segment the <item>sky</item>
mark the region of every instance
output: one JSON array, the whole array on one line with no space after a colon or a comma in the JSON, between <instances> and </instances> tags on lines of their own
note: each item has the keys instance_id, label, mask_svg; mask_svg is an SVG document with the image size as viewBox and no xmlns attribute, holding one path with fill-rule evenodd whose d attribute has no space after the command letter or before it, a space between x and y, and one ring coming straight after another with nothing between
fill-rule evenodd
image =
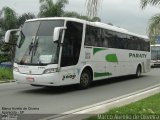
<instances>
[{"instance_id":1,"label":"sky","mask_svg":"<svg viewBox=\"0 0 160 120\"><path fill-rule=\"evenodd\" d=\"M160 12L160 8L156 7L148 6L143 11L140 7L140 0L103 0L102 7L99 12L99 16L97 17L100 17L102 22L105 23L112 23L113 25L121 27L126 29L132 32L144 35L147 35L147 28L149 23L149 19L154 15ZM1 9L5 6L7 6L15 10L18 15L19 13L19 15L25 12L30 12L36 14L38 13L40 4L39 5L39 0L0 0L0 9ZM85 0L69 0L69 4L65 6L65 10L70 11L75 11L79 13L80 14L85 15Z\"/></svg>"}]
</instances>

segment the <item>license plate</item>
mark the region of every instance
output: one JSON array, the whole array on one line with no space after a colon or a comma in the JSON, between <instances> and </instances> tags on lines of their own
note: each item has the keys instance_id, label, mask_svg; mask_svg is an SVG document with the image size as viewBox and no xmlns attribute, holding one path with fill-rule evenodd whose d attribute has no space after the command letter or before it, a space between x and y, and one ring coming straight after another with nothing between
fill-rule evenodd
<instances>
[{"instance_id":1,"label":"license plate","mask_svg":"<svg viewBox=\"0 0 160 120\"><path fill-rule=\"evenodd\" d=\"M27 77L26 80L30 82L34 82L36 80L32 77Z\"/></svg>"}]
</instances>

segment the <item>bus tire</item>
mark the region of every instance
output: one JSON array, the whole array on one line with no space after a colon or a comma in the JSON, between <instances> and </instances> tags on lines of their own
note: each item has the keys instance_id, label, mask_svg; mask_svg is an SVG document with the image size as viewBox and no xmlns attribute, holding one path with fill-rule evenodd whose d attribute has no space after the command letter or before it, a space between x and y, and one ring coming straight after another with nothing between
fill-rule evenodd
<instances>
[{"instance_id":1,"label":"bus tire","mask_svg":"<svg viewBox=\"0 0 160 120\"><path fill-rule=\"evenodd\" d=\"M138 78L141 76L142 72L141 66L139 65L138 65L135 76Z\"/></svg>"},{"instance_id":2,"label":"bus tire","mask_svg":"<svg viewBox=\"0 0 160 120\"><path fill-rule=\"evenodd\" d=\"M79 86L80 89L87 89L91 84L92 81L91 78L92 80L91 73L88 69L85 69L82 73L80 77L80 81Z\"/></svg>"}]
</instances>

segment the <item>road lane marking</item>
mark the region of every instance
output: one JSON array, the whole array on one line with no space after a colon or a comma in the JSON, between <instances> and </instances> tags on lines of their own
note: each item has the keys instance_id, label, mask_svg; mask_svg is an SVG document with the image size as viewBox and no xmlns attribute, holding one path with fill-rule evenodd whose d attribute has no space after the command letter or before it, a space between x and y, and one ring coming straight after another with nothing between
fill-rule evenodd
<instances>
[{"instance_id":1,"label":"road lane marking","mask_svg":"<svg viewBox=\"0 0 160 120\"><path fill-rule=\"evenodd\" d=\"M126 105L132 103L150 96L160 92L160 84L158 84L153 86L152 86L145 89L140 90L129 94L118 97L108 100L98 103L84 107L79 108L77 109L62 113L62 114L52 116L41 119L39 120L71 120L69 119L76 120L80 120L85 118L96 114L100 114L105 112L115 107L118 107Z\"/></svg>"}]
</instances>

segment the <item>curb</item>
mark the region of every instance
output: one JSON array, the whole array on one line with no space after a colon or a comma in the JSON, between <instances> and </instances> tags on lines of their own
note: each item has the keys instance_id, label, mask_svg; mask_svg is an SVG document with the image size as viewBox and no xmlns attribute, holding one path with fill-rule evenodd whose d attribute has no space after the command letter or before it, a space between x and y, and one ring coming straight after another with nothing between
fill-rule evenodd
<instances>
[{"instance_id":1,"label":"curb","mask_svg":"<svg viewBox=\"0 0 160 120\"><path fill-rule=\"evenodd\" d=\"M153 95L159 93L160 93L160 84L141 90L125 95L115 98L105 101L95 104L84 107L70 111L63 113L59 115L56 115L41 119L42 120L81 120L97 114L101 114L108 111L113 108L118 107L120 107L140 100Z\"/></svg>"},{"instance_id":2,"label":"curb","mask_svg":"<svg viewBox=\"0 0 160 120\"><path fill-rule=\"evenodd\" d=\"M2 81L0 79L0 84L6 83L10 83L15 82L14 80L10 80Z\"/></svg>"}]
</instances>

